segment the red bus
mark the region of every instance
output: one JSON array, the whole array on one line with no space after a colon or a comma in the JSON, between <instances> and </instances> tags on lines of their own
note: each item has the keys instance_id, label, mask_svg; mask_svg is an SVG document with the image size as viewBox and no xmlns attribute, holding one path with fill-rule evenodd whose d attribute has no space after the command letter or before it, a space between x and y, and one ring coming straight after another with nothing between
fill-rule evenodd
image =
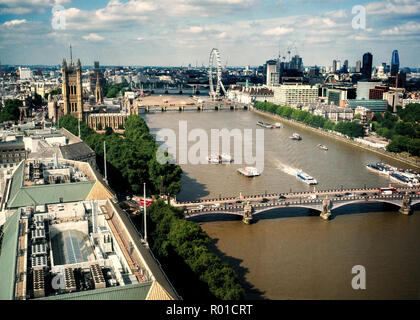
<instances>
[{"instance_id":1,"label":"red bus","mask_svg":"<svg viewBox=\"0 0 420 320\"><path fill-rule=\"evenodd\" d=\"M380 188L379 191L380 194L389 195L396 193L397 193L397 189L393 187L388 187L386 188Z\"/></svg>"}]
</instances>

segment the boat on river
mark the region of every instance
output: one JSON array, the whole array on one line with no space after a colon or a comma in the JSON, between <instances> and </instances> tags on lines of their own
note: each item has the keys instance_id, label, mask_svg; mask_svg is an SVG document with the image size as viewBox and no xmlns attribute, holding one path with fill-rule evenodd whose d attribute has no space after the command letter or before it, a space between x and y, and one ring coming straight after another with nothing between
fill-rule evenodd
<instances>
[{"instance_id":1,"label":"boat on river","mask_svg":"<svg viewBox=\"0 0 420 320\"><path fill-rule=\"evenodd\" d=\"M257 124L258 125L262 127L271 129L275 127L274 126L268 123L262 122L263 121L258 121Z\"/></svg>"},{"instance_id":2,"label":"boat on river","mask_svg":"<svg viewBox=\"0 0 420 320\"><path fill-rule=\"evenodd\" d=\"M213 155L208 158L209 163L214 164L224 164L233 162L233 159L231 155L224 153L217 155Z\"/></svg>"},{"instance_id":3,"label":"boat on river","mask_svg":"<svg viewBox=\"0 0 420 320\"><path fill-rule=\"evenodd\" d=\"M328 146L327 148L326 146L322 144L318 144L317 147L323 150L327 151L328 150Z\"/></svg>"},{"instance_id":4,"label":"boat on river","mask_svg":"<svg viewBox=\"0 0 420 320\"><path fill-rule=\"evenodd\" d=\"M238 172L247 177L252 177L259 176L261 175L261 171L254 167L244 167L246 168L241 168L237 169Z\"/></svg>"},{"instance_id":5,"label":"boat on river","mask_svg":"<svg viewBox=\"0 0 420 320\"><path fill-rule=\"evenodd\" d=\"M291 140L302 140L302 137L297 133L293 133L293 135L289 137Z\"/></svg>"},{"instance_id":6,"label":"boat on river","mask_svg":"<svg viewBox=\"0 0 420 320\"><path fill-rule=\"evenodd\" d=\"M318 184L317 180L308 174L302 171L298 171L296 174L296 177L300 180L309 185L314 185Z\"/></svg>"},{"instance_id":7,"label":"boat on river","mask_svg":"<svg viewBox=\"0 0 420 320\"><path fill-rule=\"evenodd\" d=\"M408 169L400 169L384 163L380 162L374 164L367 164L366 167L369 171L384 175L389 176L389 179L397 183L411 187L420 186L420 174L412 170Z\"/></svg>"}]
</instances>

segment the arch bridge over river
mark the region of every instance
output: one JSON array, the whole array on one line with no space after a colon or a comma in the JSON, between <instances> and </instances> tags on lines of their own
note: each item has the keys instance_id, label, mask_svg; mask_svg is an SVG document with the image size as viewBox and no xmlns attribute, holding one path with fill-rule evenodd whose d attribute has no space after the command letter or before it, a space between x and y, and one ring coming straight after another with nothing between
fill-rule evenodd
<instances>
[{"instance_id":1,"label":"arch bridge over river","mask_svg":"<svg viewBox=\"0 0 420 320\"><path fill-rule=\"evenodd\" d=\"M173 201L171 205L184 209L185 219L190 219L194 217L227 214L241 216L244 223L248 224L252 221L254 216L271 210L292 207L300 207L314 210L319 212L322 219L329 220L332 210L351 204L370 203L378 202L391 204L400 207L399 212L406 215L411 214L411 207L420 203L420 187L412 188L399 188L398 193L390 194L384 194L379 192L379 188L323 190L311 192L254 195L233 197L214 199L207 199L185 202L179 202Z\"/></svg>"}]
</instances>

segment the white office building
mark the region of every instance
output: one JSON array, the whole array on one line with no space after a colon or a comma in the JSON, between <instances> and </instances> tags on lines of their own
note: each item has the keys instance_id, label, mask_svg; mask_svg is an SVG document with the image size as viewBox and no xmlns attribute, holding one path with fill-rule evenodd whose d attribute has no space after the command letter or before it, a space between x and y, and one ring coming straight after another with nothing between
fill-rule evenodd
<instances>
[{"instance_id":1,"label":"white office building","mask_svg":"<svg viewBox=\"0 0 420 320\"><path fill-rule=\"evenodd\" d=\"M279 74L277 68L277 61L273 60L269 60L266 64L266 68L267 72L266 77L266 84L268 87L272 86L280 84L279 83Z\"/></svg>"},{"instance_id":2,"label":"white office building","mask_svg":"<svg viewBox=\"0 0 420 320\"><path fill-rule=\"evenodd\" d=\"M359 100L366 99L364 100L369 100L369 93L370 89L372 89L376 87L374 86L381 85L381 82L379 81L358 81L357 86L357 93L356 91L357 99Z\"/></svg>"},{"instance_id":3,"label":"white office building","mask_svg":"<svg viewBox=\"0 0 420 320\"><path fill-rule=\"evenodd\" d=\"M20 80L28 80L32 79L32 73L30 68L25 68L19 67L19 70Z\"/></svg>"},{"instance_id":4,"label":"white office building","mask_svg":"<svg viewBox=\"0 0 420 320\"><path fill-rule=\"evenodd\" d=\"M304 105L309 103L313 103L318 101L318 87L314 86L297 84L284 84L279 86L270 88L274 91L274 103L281 105L291 106Z\"/></svg>"}]
</instances>

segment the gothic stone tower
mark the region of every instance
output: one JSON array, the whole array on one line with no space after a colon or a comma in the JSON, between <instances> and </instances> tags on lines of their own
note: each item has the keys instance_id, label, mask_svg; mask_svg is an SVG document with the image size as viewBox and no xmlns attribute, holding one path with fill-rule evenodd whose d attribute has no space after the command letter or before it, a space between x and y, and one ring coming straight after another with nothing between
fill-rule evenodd
<instances>
[{"instance_id":1,"label":"gothic stone tower","mask_svg":"<svg viewBox=\"0 0 420 320\"><path fill-rule=\"evenodd\" d=\"M63 115L70 114L77 118L78 120L83 121L83 97L82 84L81 63L79 59L75 68L72 60L68 67L65 59L63 59L62 70L62 76L63 80L62 85L62 92L64 104L63 107Z\"/></svg>"},{"instance_id":2,"label":"gothic stone tower","mask_svg":"<svg viewBox=\"0 0 420 320\"><path fill-rule=\"evenodd\" d=\"M101 89L99 74L97 73L96 79L95 96L96 104L99 105L103 104L103 96L102 87Z\"/></svg>"}]
</instances>

